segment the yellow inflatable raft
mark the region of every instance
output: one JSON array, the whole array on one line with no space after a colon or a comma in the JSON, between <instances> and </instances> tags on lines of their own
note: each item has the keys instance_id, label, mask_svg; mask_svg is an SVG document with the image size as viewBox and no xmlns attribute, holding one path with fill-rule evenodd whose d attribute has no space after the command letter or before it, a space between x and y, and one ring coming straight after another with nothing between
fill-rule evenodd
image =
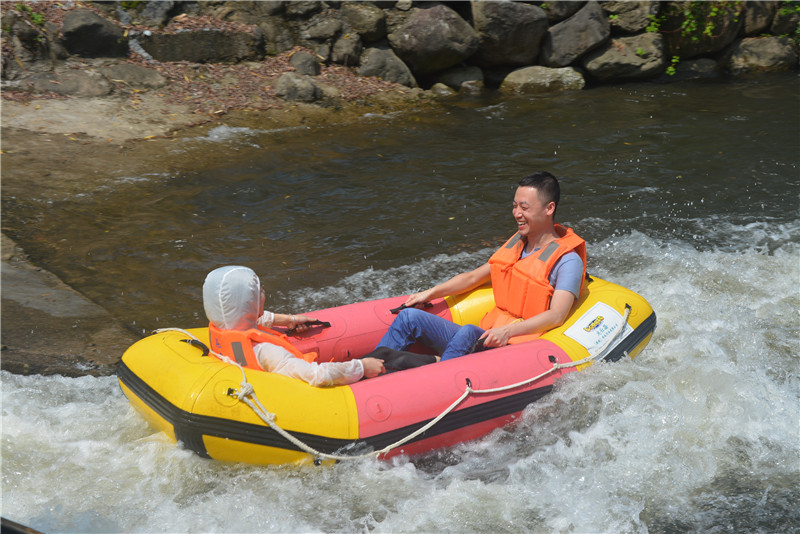
<instances>
[{"instance_id":1,"label":"yellow inflatable raft","mask_svg":"<svg viewBox=\"0 0 800 534\"><path fill-rule=\"evenodd\" d=\"M586 367L595 361L634 357L648 344L656 325L656 315L645 299L626 288L592 277L565 324L533 341L492 349L448 361L384 375L345 386L316 388L294 378L236 366L204 354L209 335L206 328L161 331L137 342L126 351L119 366L118 377L123 393L152 426L200 455L218 460L259 464L279 464L342 459L372 454L385 458L399 454L414 455L479 437L514 420L526 406L548 393L557 377ZM341 361L362 356L373 349L393 320L392 310L406 300L405 296L352 304L308 313L332 326L314 329L291 339L304 352L319 351L321 361ZM442 298L426 309L461 324L476 324L493 305L491 288L482 288L463 296Z\"/></svg>"}]
</instances>

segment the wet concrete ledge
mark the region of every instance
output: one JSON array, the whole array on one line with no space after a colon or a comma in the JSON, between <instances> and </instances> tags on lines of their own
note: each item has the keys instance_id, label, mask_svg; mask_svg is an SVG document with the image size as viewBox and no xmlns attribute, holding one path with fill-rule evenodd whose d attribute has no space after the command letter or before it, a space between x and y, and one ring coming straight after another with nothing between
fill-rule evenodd
<instances>
[{"instance_id":1,"label":"wet concrete ledge","mask_svg":"<svg viewBox=\"0 0 800 534\"><path fill-rule=\"evenodd\" d=\"M18 245L3 233L1 246L2 254L0 300L2 309L0 369L18 374L59 374L72 377L87 375L101 376L113 374L125 349L137 340L136 336L125 328L107 311L65 284L53 274L32 264Z\"/></svg>"}]
</instances>

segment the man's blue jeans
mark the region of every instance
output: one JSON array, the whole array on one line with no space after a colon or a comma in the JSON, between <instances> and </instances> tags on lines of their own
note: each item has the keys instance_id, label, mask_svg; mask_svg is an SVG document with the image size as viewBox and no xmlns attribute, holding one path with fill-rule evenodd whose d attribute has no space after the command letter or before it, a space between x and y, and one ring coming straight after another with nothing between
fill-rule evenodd
<instances>
[{"instance_id":1,"label":"man's blue jeans","mask_svg":"<svg viewBox=\"0 0 800 534\"><path fill-rule=\"evenodd\" d=\"M460 326L448 320L416 308L407 308L400 311L387 332L379 342L378 347L386 347L396 350L405 350L418 341L441 354L441 361L458 357L470 353L475 343L483 333L483 329L473 325Z\"/></svg>"}]
</instances>

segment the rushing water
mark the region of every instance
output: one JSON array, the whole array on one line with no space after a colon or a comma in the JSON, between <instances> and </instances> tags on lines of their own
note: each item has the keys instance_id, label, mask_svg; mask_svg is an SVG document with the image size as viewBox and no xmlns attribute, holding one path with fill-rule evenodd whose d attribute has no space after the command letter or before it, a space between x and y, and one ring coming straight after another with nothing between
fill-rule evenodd
<instances>
[{"instance_id":1,"label":"rushing water","mask_svg":"<svg viewBox=\"0 0 800 534\"><path fill-rule=\"evenodd\" d=\"M200 287L207 271L226 262L248 264L260 272L275 311L300 311L415 291L485 261L501 240L514 232L509 207L517 179L541 168L563 177L559 218L587 239L590 273L634 289L651 301L660 322L651 343L637 359L596 366L561 380L552 394L526 410L520 423L482 439L420 458L345 463L330 467L259 467L209 462L167 442L132 411L113 378L22 377L3 373L2 516L48 532L329 532L334 531L489 532L786 532L800 529L800 414L798 366L800 351L800 215L798 208L798 79L788 75L726 84L634 85L524 100L458 102L442 115L367 116L355 126L275 131L219 127L204 138L175 143L177 152L227 151L230 165L193 174L128 176L122 171L102 188L40 209L35 199L3 213L28 253L136 330L203 324Z\"/></svg>"}]
</instances>

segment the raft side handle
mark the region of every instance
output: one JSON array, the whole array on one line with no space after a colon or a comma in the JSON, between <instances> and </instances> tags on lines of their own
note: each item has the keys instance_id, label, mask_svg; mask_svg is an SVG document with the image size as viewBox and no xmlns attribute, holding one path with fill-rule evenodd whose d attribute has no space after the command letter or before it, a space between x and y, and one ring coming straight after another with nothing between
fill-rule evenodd
<instances>
[{"instance_id":1,"label":"raft side handle","mask_svg":"<svg viewBox=\"0 0 800 534\"><path fill-rule=\"evenodd\" d=\"M403 304L395 308L390 309L390 313L394 315L398 314L401 311L410 307ZM422 304L424 308L431 308L434 306L432 302L426 302ZM410 306L413 307L417 307L415 306Z\"/></svg>"},{"instance_id":2,"label":"raft side handle","mask_svg":"<svg viewBox=\"0 0 800 534\"><path fill-rule=\"evenodd\" d=\"M331 327L331 323L326 321L315 320L304 323L302 323L308 326L320 326L324 328L328 328ZM298 327L296 325L295 327L288 329L286 332L287 335L293 335Z\"/></svg>"},{"instance_id":3,"label":"raft side handle","mask_svg":"<svg viewBox=\"0 0 800 534\"><path fill-rule=\"evenodd\" d=\"M470 354L485 351L483 350L488 350L492 347L486 347L484 346L485 340L485 338L478 338L472 346L469 353Z\"/></svg>"},{"instance_id":4,"label":"raft side handle","mask_svg":"<svg viewBox=\"0 0 800 534\"><path fill-rule=\"evenodd\" d=\"M208 356L209 352L209 348L204 344L200 341L196 339L181 339L180 341L184 342L197 348L202 351L202 356L204 357Z\"/></svg>"}]
</instances>

